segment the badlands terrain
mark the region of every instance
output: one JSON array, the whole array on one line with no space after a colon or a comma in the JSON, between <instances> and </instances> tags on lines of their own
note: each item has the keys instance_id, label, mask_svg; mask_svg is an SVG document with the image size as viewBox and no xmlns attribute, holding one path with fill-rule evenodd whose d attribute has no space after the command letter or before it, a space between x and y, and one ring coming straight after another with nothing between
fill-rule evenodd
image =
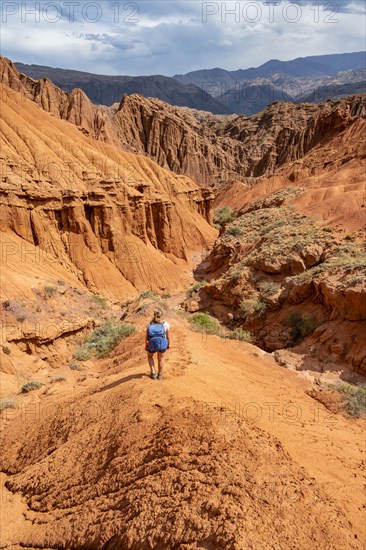
<instances>
[{"instance_id":1,"label":"badlands terrain","mask_svg":"<svg viewBox=\"0 0 366 550\"><path fill-rule=\"evenodd\" d=\"M1 295L0 312L1 488L0 547L10 549L200 549L267 550L364 549L366 538L364 393L356 412L343 398L365 381L366 277L365 222L366 94L318 104L274 103L254 116L219 115L167 104L160 100L131 94L112 106L93 105L80 89L66 93L46 79L34 80L20 73L10 60L1 58ZM144 329L157 305L172 326L164 381L150 380L146 362Z\"/></svg>"}]
</instances>

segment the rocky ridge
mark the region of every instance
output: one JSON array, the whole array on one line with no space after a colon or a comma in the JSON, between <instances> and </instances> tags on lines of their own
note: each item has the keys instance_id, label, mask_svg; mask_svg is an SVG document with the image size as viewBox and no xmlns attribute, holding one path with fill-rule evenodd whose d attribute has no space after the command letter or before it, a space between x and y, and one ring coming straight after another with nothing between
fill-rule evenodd
<instances>
[{"instance_id":1,"label":"rocky ridge","mask_svg":"<svg viewBox=\"0 0 366 550\"><path fill-rule=\"evenodd\" d=\"M94 106L83 92L77 89L68 94L55 86L48 80L35 81L19 73L10 61L2 57L0 77L2 81L53 114L74 124L86 135L116 145L124 150L147 155L160 165L176 173L186 175L203 187L243 181L249 184L256 183L251 179L271 174L284 164L301 158L342 126L352 123L352 117L366 118L366 95L355 96L347 99L327 102L322 105L295 105L284 102L272 104L261 113L250 117L221 116L182 107L171 106L159 100L138 95L124 96L120 102L110 107Z\"/></svg>"}]
</instances>

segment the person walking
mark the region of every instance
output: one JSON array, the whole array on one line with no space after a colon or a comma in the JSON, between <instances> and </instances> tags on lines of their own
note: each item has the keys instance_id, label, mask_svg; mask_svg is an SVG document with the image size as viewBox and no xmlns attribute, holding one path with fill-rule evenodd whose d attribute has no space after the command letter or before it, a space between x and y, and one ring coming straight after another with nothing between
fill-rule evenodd
<instances>
[{"instance_id":1,"label":"person walking","mask_svg":"<svg viewBox=\"0 0 366 550\"><path fill-rule=\"evenodd\" d=\"M160 309L156 309L153 314L153 318L148 324L146 328L146 347L148 362L150 369L150 377L154 379L163 380L164 358L164 354L169 347L170 333L169 335L170 324L162 318L162 312ZM154 356L157 352L158 368L158 375L155 370Z\"/></svg>"}]
</instances>

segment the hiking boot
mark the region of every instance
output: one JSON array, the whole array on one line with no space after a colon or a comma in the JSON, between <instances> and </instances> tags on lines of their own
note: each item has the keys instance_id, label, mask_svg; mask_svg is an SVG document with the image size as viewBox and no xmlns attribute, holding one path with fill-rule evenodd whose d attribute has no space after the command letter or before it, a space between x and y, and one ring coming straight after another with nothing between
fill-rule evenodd
<instances>
[{"instance_id":1,"label":"hiking boot","mask_svg":"<svg viewBox=\"0 0 366 550\"><path fill-rule=\"evenodd\" d=\"M157 376L156 373L151 372L150 374L150 378L154 380L158 377Z\"/></svg>"},{"instance_id":2,"label":"hiking boot","mask_svg":"<svg viewBox=\"0 0 366 550\"><path fill-rule=\"evenodd\" d=\"M158 380L163 380L163 374L161 373L159 373L157 377Z\"/></svg>"}]
</instances>

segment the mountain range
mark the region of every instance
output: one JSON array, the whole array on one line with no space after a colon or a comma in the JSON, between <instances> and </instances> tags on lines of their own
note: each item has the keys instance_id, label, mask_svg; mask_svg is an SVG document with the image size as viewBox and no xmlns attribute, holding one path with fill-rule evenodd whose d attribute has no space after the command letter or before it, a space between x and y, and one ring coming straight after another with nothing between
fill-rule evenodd
<instances>
[{"instance_id":1,"label":"mountain range","mask_svg":"<svg viewBox=\"0 0 366 550\"><path fill-rule=\"evenodd\" d=\"M208 111L214 114L228 114L232 113L251 115L261 111L273 101L308 102L314 103L364 92L366 88L366 73L365 52L351 53L304 57L288 61L270 60L259 67L233 71L228 71L219 68L195 71L182 75L176 75L172 78L160 75L140 76L110 76L36 65L15 64L18 70L34 79L48 78L67 93L76 88L81 88L95 104L111 105L120 101L122 96L138 93L146 97L154 97L173 105Z\"/></svg>"},{"instance_id":2,"label":"mountain range","mask_svg":"<svg viewBox=\"0 0 366 550\"><path fill-rule=\"evenodd\" d=\"M234 87L237 82L248 82L260 78L268 78L275 74L280 74L295 78L309 77L316 78L332 75L345 70L361 68L365 68L366 52L355 52L353 53L335 54L303 57L288 61L282 61L275 59L269 61L256 68L241 69L234 71L227 71L223 69L217 68L210 70L207 69L189 72L183 75L175 75L174 78L186 84L193 83L200 87L206 82L218 82L229 85L230 88Z\"/></svg>"},{"instance_id":3,"label":"mountain range","mask_svg":"<svg viewBox=\"0 0 366 550\"><path fill-rule=\"evenodd\" d=\"M92 102L96 104L111 105L120 101L124 94L138 93L148 97L155 97L173 105L186 106L191 108L207 110L215 114L227 114L231 111L217 100L194 84L184 84L173 78L160 75L142 76L133 77L129 76L116 76L98 75L85 72L55 68L44 66L14 63L18 70L36 80L47 78L66 92L70 92L76 88L82 89Z\"/></svg>"}]
</instances>

